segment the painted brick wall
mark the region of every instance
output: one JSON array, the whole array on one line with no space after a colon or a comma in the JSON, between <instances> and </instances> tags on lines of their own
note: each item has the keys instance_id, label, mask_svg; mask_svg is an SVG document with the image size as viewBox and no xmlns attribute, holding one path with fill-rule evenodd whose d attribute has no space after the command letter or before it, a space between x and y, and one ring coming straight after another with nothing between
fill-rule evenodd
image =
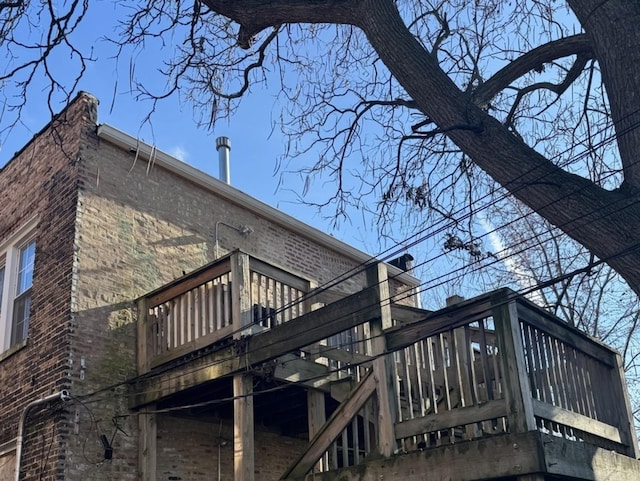
<instances>
[{"instance_id":1,"label":"painted brick wall","mask_svg":"<svg viewBox=\"0 0 640 481\"><path fill-rule=\"evenodd\" d=\"M2 407L2 421L0 425L0 445L15 438L17 434L19 416L29 402L68 387L70 364L68 334L71 328L70 308L74 254L73 248L77 179L77 163L80 141L85 130L95 124L95 104L90 96L82 95L50 126L41 132L0 171L0 239L5 239L31 219L37 216L36 243L36 258L33 284L32 305L27 344L19 350L11 350L0 355L0 403ZM65 435L67 413L45 405L43 409L33 409L27 419L22 460L23 480L48 480L61 479L60 472L65 454Z\"/></svg>"}]
</instances>

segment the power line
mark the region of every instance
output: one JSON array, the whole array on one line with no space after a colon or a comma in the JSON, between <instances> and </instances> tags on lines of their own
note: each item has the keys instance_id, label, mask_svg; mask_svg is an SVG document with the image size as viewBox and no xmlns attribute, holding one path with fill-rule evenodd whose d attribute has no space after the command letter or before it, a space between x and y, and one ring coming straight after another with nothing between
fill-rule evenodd
<instances>
[{"instance_id":1,"label":"power line","mask_svg":"<svg viewBox=\"0 0 640 481\"><path fill-rule=\"evenodd\" d=\"M323 288L325 290L330 286L334 285L347 279L360 272L366 267L367 263L363 262L348 271L340 276L338 276L329 282L335 282L336 284L332 284L328 283L308 294L308 296L317 295L319 289L321 293ZM609 142L614 139L618 138L620 135L624 135L630 131L638 127L639 123L629 127L626 131L610 137L601 141L600 145L605 145L605 142ZM437 232L442 232L443 226L435 231L431 231L426 235L419 237L413 241L413 245L416 245L423 241L432 236ZM95 392L94 394L98 392L104 392L104 390L113 389L124 384L130 383L131 379L123 382L115 384ZM575 157L575 158L564 163L565 167L571 163L576 161L580 157ZM419 232L423 233L431 228L436 226L434 225L427 227ZM482 209L487 208L487 206L494 204L496 202L495 200L482 207ZM505 198L511 194L506 194L501 197L497 200L501 200ZM465 218L465 215L461 218L456 220L455 222L459 222ZM245 326L238 330L243 330L247 328ZM448 226L453 225L453 222L449 222ZM412 235L409 239L416 237L416 235ZM488 196L491 194L486 194L483 198ZM391 249L388 249L382 253L387 252ZM500 227L494 230L494 231L498 229L504 227L502 226ZM373 260L376 258L373 257L369 260ZM403 245L402 249L406 248ZM86 395L82 397L89 396L90 395ZM575 220L571 220L572 222ZM505 259L503 258L501 261ZM434 287L432 286L430 289ZM540 177L543 178L544 176Z\"/></svg>"},{"instance_id":2,"label":"power line","mask_svg":"<svg viewBox=\"0 0 640 481\"><path fill-rule=\"evenodd\" d=\"M451 220L442 219L436 223L426 227L402 241L359 264L324 284L295 302L301 302L312 296L325 291L345 280L361 273L368 263L379 259L386 260L413 246L418 244L456 225L474 215L511 196L515 192L505 192L505 193L478 208L474 208L473 204L477 204L485 198L491 198L494 193L488 193L475 201L470 206L466 206L453 213L452 216L465 211L470 211L455 219ZM595 148L601 147L627 134L640 126L640 121L629 126L623 131L613 134L594 145L589 145L588 149L574 157L560 163L558 167L564 168L580 160ZM538 177L514 189L516 192L527 187L532 183L542 181L548 174L543 173ZM512 183L533 172L538 167L535 167L515 178ZM575 147L570 147L554 156L558 158ZM615 176L619 172L613 172L604 178ZM578 193L588 186L575 190L572 194ZM541 208L549 207L554 202L550 202ZM295 303L290 303L281 309L288 308ZM438 223L447 222L436 229ZM630 116L640 111L639 109L629 114ZM570 195L564 195L561 199L568 198ZM409 244L409 239L413 239Z\"/></svg>"},{"instance_id":3,"label":"power line","mask_svg":"<svg viewBox=\"0 0 640 481\"><path fill-rule=\"evenodd\" d=\"M225 403L248 397L286 389L293 386L300 386L312 381L325 378L332 374L346 370L352 369L371 362L381 357L391 354L389 351L368 356L368 360L352 362L347 365L329 370L324 373L273 387L248 394L214 399L201 402L158 409L140 411L134 415L167 413ZM509 293L500 301L492 303L493 308L503 306L516 299L578 274L586 272L596 266L615 258L623 256L640 249L640 242L606 259L602 259L583 267L548 280L534 287ZM469 309L469 305L463 306L452 306L448 311L448 315L454 316L459 312ZM384 337L385 333L369 337L367 340ZM433 333L430 337L440 334L443 330ZM115 417L126 417L131 415L119 415ZM146 391L150 393L155 391Z\"/></svg>"},{"instance_id":4,"label":"power line","mask_svg":"<svg viewBox=\"0 0 640 481\"><path fill-rule=\"evenodd\" d=\"M507 302L514 299L519 296L523 296L544 288L581 273L585 273L597 266L614 259L631 253L640 249L640 242L606 258L598 260L583 267L567 273L555 277L530 288L521 289L520 291L514 291L514 294L510 296ZM144 379L149 377L143 375L93 392L82 396L83 398L92 396L101 392L126 384L128 384L138 379ZM187 374L208 368L227 361L236 357L234 354L227 358L223 358L207 364L203 366L199 366L187 372ZM321 375L293 382L287 385L301 384L329 375L324 373ZM136 393L139 394L153 394L161 391L152 390ZM456 310L455 308L450 311L450 315L455 315ZM180 375L176 375L173 379L177 379L186 373L181 373ZM371 336L368 340L377 338L379 336ZM185 388L195 387L198 383L191 385ZM283 340L294 339L293 335ZM370 356L371 359L367 359L366 363L375 358ZM350 366L346 366L344 369L354 366L353 362ZM332 346L333 349L339 349L339 346ZM387 299L383 301L389 301L392 299ZM464 308L458 308L460 311ZM383 332L380 336L384 336ZM374 307L372 305L367 307Z\"/></svg>"},{"instance_id":5,"label":"power line","mask_svg":"<svg viewBox=\"0 0 640 481\"><path fill-rule=\"evenodd\" d=\"M433 283L434 280L443 279L440 283L433 285L429 286L429 288L424 288L420 290L420 293L423 293L436 287L452 280L450 277L450 272L434 279L430 279L424 282L417 287L423 286L429 283ZM590 216L596 213L605 208L606 207L602 207L598 209L590 212L584 213L582 217ZM529 247L516 251L512 251L507 257L513 256L523 252L529 249ZM505 257L499 258L496 257L490 264L496 264L494 263L504 262ZM487 267L487 265L479 265L472 270L477 271L483 269ZM416 286L415 286L411 288L411 290L406 297L410 297L416 293L412 291ZM590 268L591 269L597 265L601 264L603 262L599 262L591 265ZM572 275L574 276L578 274L583 271L577 270ZM580 219L572 219L568 222L574 222ZM246 326L237 330L241 331L247 328ZM505 248L504 251L509 251L511 248ZM573 195L570 191L566 196ZM616 256L608 258L613 260ZM461 270L465 268L461 268L457 270ZM559 226L560 229L564 226ZM608 208L612 206L606 206ZM218 362L224 362L223 360ZM563 279L567 277L565 276ZM485 234L488 235L489 233Z\"/></svg>"}]
</instances>

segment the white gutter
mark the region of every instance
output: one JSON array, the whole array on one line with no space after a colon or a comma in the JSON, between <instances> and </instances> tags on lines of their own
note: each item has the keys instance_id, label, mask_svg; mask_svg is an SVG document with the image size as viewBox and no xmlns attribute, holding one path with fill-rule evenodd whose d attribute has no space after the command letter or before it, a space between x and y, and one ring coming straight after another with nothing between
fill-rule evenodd
<instances>
[{"instance_id":1,"label":"white gutter","mask_svg":"<svg viewBox=\"0 0 640 481\"><path fill-rule=\"evenodd\" d=\"M26 406L21 416L18 427L18 432L16 440L16 458L15 481L19 481L21 464L21 457L23 441L23 435L24 427L29 410L38 405L44 404L51 401L57 400L61 400L64 402L68 401L70 398L68 391L63 390L57 393L49 395L43 398L32 401Z\"/></svg>"},{"instance_id":2,"label":"white gutter","mask_svg":"<svg viewBox=\"0 0 640 481\"><path fill-rule=\"evenodd\" d=\"M146 159L152 159L154 165L159 166L186 179L195 184L211 192L274 222L329 248L339 252L345 255L358 263L365 263L373 260L372 256L313 227L290 216L203 172L173 157L168 154L121 131L107 124L100 124L97 129L97 135L102 139ZM390 276L409 286L416 286L420 284L420 279L393 266L387 264Z\"/></svg>"}]
</instances>

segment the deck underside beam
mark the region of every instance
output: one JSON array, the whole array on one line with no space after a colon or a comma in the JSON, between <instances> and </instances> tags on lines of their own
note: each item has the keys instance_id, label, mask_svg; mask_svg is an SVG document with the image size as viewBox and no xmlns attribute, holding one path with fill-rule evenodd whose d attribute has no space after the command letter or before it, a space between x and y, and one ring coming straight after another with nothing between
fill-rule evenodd
<instances>
[{"instance_id":1,"label":"deck underside beam","mask_svg":"<svg viewBox=\"0 0 640 481\"><path fill-rule=\"evenodd\" d=\"M155 402L165 397L197 385L242 371L250 370L254 367L292 352L368 321L379 315L380 309L375 290L370 287L320 309L312 311L286 323L252 336L233 341L231 345L195 357L175 365L167 364L165 370L159 369L157 373L139 377L132 385L132 394L129 405L134 408Z\"/></svg>"}]
</instances>

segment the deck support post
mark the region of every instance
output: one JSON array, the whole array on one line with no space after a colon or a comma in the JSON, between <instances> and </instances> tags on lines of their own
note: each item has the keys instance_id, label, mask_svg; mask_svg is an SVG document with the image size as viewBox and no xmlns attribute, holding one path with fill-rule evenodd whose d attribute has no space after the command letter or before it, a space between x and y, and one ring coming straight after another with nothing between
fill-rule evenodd
<instances>
[{"instance_id":1,"label":"deck support post","mask_svg":"<svg viewBox=\"0 0 640 481\"><path fill-rule=\"evenodd\" d=\"M377 261L368 267L366 273L368 287L375 287L376 297L379 307L379 316L370 322L370 330L372 351L371 355L378 356L373 362L373 371L376 382L376 389L378 400L378 430L377 437L379 454L386 457L391 456L397 448L394 429L395 422L397 421L398 403L396 389L396 367L392 354L380 355L386 351L386 343L383 331L392 327L393 323L391 315L391 302L386 265Z\"/></svg>"},{"instance_id":2,"label":"deck support post","mask_svg":"<svg viewBox=\"0 0 640 481\"><path fill-rule=\"evenodd\" d=\"M231 257L231 266L230 266L232 282L231 291L231 297L232 322L234 334L233 336L236 340L241 337L243 333L242 328L251 326L252 320L251 289L250 260L249 255L241 252L236 252Z\"/></svg>"},{"instance_id":3,"label":"deck support post","mask_svg":"<svg viewBox=\"0 0 640 481\"><path fill-rule=\"evenodd\" d=\"M312 389L308 389L307 392L308 414L308 420L309 440L312 440L326 422L325 396L323 392ZM323 457L316 464L317 471L321 471L327 467L323 464L327 461Z\"/></svg>"},{"instance_id":4,"label":"deck support post","mask_svg":"<svg viewBox=\"0 0 640 481\"><path fill-rule=\"evenodd\" d=\"M233 376L234 416L234 481L254 481L254 423L253 400L253 376L250 374L237 374Z\"/></svg>"},{"instance_id":5,"label":"deck support post","mask_svg":"<svg viewBox=\"0 0 640 481\"><path fill-rule=\"evenodd\" d=\"M136 324L137 332L137 369L139 375L147 373L150 369L150 358L151 354L149 345L151 341L149 338L148 326L149 320L147 305L147 301L144 297L138 300L136 308L137 314L137 320Z\"/></svg>"},{"instance_id":6,"label":"deck support post","mask_svg":"<svg viewBox=\"0 0 640 481\"><path fill-rule=\"evenodd\" d=\"M636 432L633 421L634 417L630 402L624 371L624 362L622 357L617 351L614 355L614 360L616 367L613 371L613 394L620 404L622 405L618 412L619 418L618 425L623 441L627 446L625 454L630 457L637 459L640 457L640 453Z\"/></svg>"},{"instance_id":7,"label":"deck support post","mask_svg":"<svg viewBox=\"0 0 640 481\"><path fill-rule=\"evenodd\" d=\"M253 399L253 375L243 372L233 375L233 400L234 422L234 481L254 481L254 422ZM249 328L252 322L251 313L251 276L249 266L250 259L246 253L236 252L231 256L232 298L231 302L232 314L233 335L234 339L239 339L248 332L242 330L245 326Z\"/></svg>"},{"instance_id":8,"label":"deck support post","mask_svg":"<svg viewBox=\"0 0 640 481\"><path fill-rule=\"evenodd\" d=\"M138 414L139 441L138 444L138 462L139 468L138 479L141 481L156 481L157 440L157 423L156 414L147 411L155 411L155 404L151 404Z\"/></svg>"},{"instance_id":9,"label":"deck support post","mask_svg":"<svg viewBox=\"0 0 640 481\"><path fill-rule=\"evenodd\" d=\"M503 373L504 392L507 405L507 416L510 432L524 432L537 430L524 355L523 343L515 300L510 299L506 292L502 291L492 298L492 311L501 363L501 369Z\"/></svg>"},{"instance_id":10,"label":"deck support post","mask_svg":"<svg viewBox=\"0 0 640 481\"><path fill-rule=\"evenodd\" d=\"M155 411L156 404L151 404L138 413L138 429L139 433L138 452L138 479L141 481L156 481L157 437L157 423L156 414L148 413L148 411ZM148 334L148 317L147 303L145 298L141 298L137 304L137 366L138 374L144 374L150 370L149 358L150 360L149 344L150 340Z\"/></svg>"}]
</instances>

